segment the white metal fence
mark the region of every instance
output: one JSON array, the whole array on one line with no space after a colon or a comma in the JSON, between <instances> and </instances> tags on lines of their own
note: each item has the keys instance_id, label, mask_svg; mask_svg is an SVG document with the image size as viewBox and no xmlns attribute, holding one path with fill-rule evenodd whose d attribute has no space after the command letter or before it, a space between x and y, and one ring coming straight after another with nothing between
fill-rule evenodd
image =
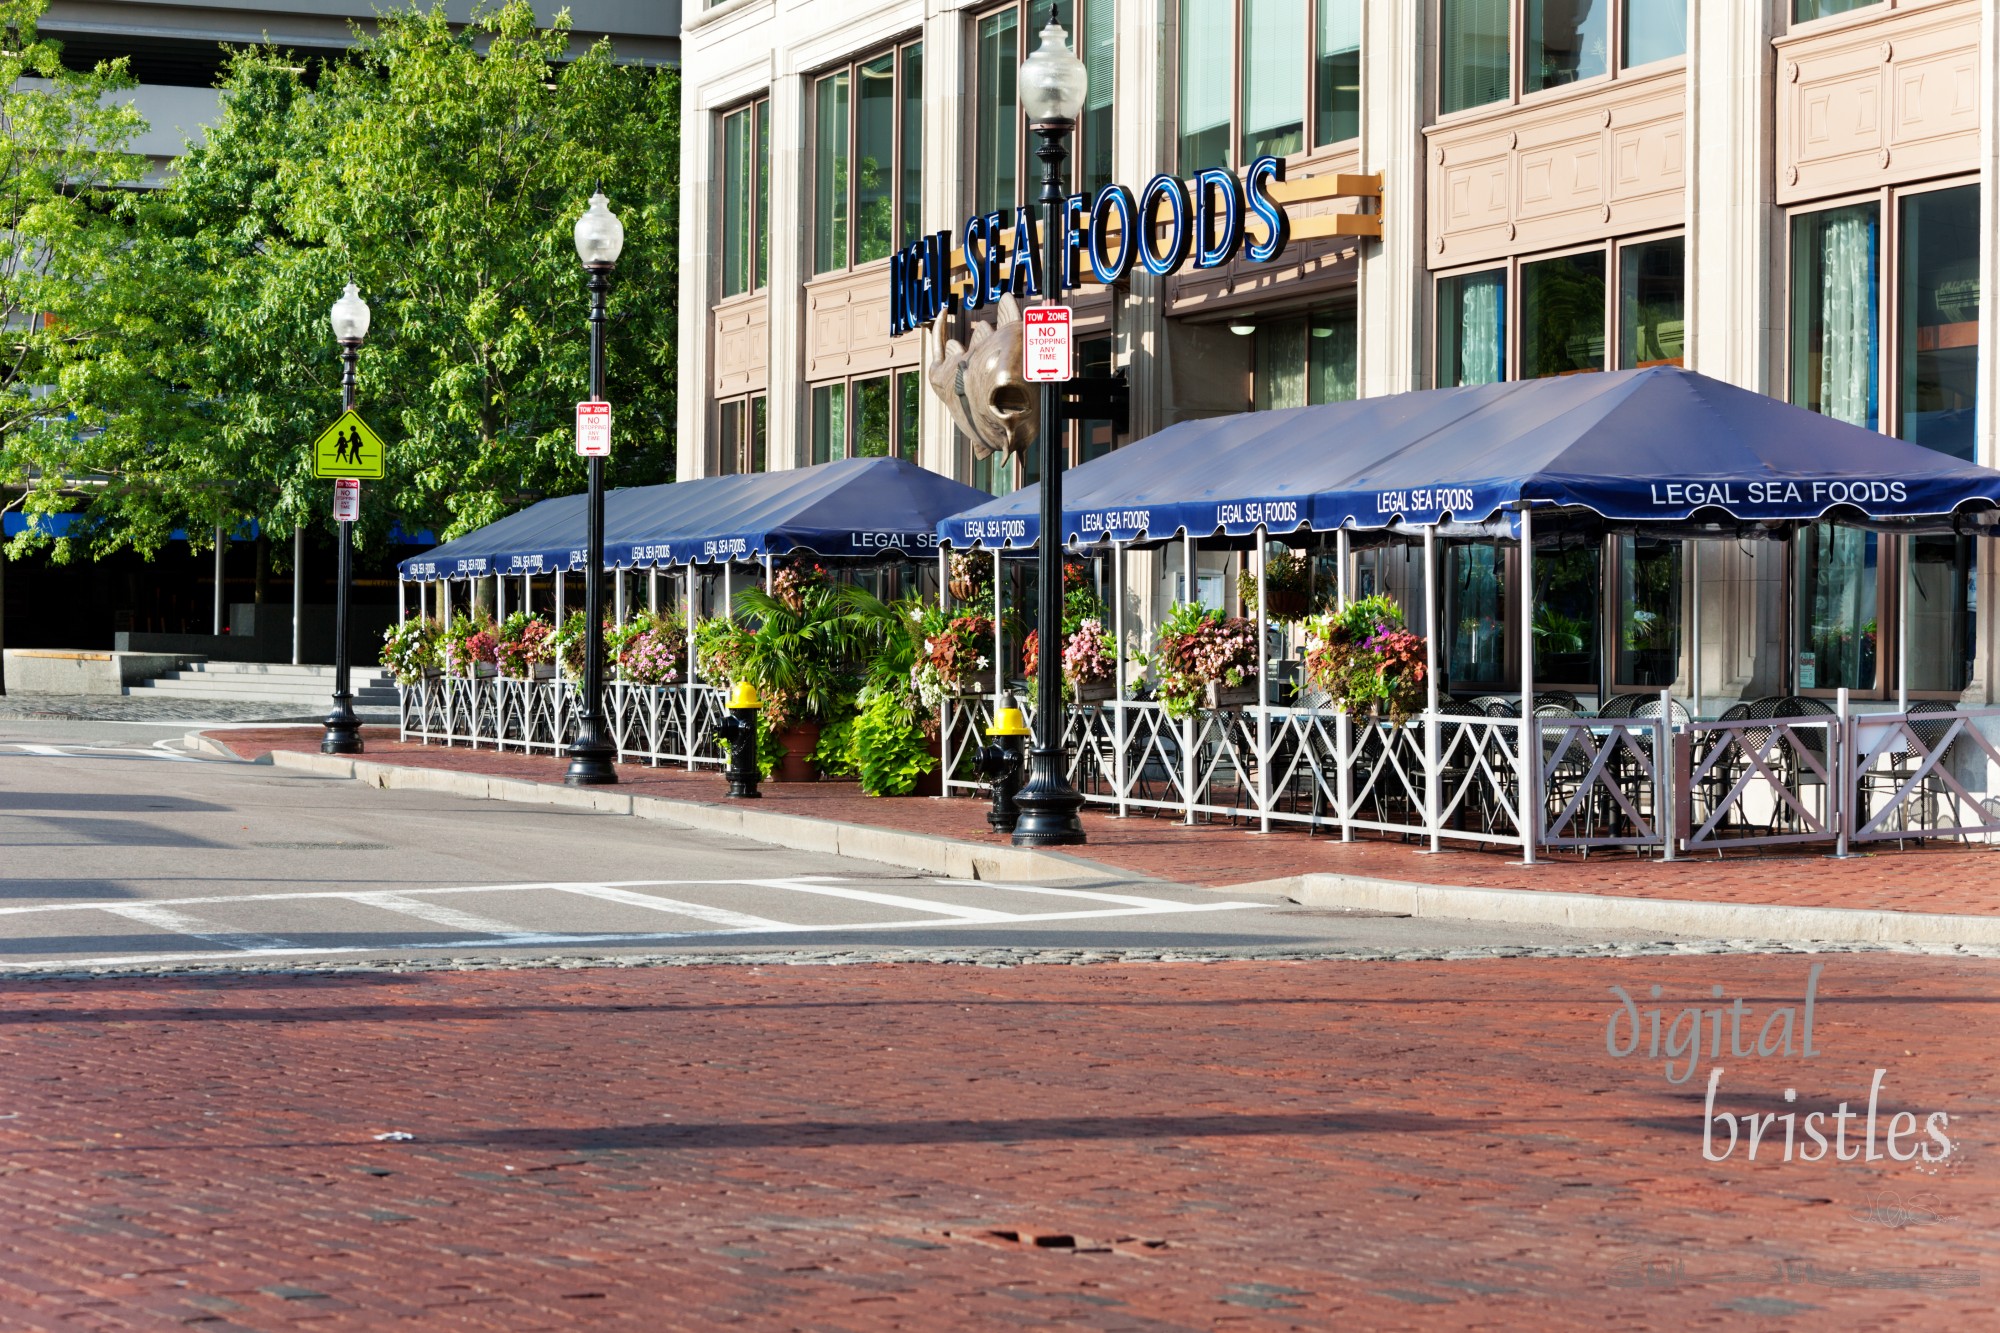
<instances>
[{"instance_id":1,"label":"white metal fence","mask_svg":"<svg viewBox=\"0 0 2000 1333\"><path fill-rule=\"evenodd\" d=\"M578 688L573 681L441 675L400 687L400 738L407 741L557 754L575 740L580 710ZM603 718L621 760L657 765L722 766L726 760L712 737L713 725L723 714L724 691L710 685L645 685L614 681L606 688Z\"/></svg>"}]
</instances>

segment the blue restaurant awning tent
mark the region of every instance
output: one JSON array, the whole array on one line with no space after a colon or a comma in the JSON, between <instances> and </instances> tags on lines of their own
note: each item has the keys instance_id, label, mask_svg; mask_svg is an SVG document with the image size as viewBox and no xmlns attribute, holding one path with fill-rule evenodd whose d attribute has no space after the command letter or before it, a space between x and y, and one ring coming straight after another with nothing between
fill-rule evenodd
<instances>
[{"instance_id":1,"label":"blue restaurant awning tent","mask_svg":"<svg viewBox=\"0 0 2000 1333\"><path fill-rule=\"evenodd\" d=\"M605 554L610 567L643 567L758 559L803 551L826 557L931 556L938 548L937 527L944 518L987 499L987 494L901 459L865 457L775 472L714 477L606 493ZM403 578L421 581L474 576L581 570L584 566L587 496L573 495L543 501L401 564Z\"/></svg>"},{"instance_id":2,"label":"blue restaurant awning tent","mask_svg":"<svg viewBox=\"0 0 2000 1333\"><path fill-rule=\"evenodd\" d=\"M1258 412L1182 423L1065 473L1064 544L1252 534L1261 526L1269 533L1480 523L1522 505L1583 508L1615 523L1657 523L1696 518L1748 525L1806 523L1829 515L1854 521L1928 520L1933 527L2000 504L2000 473L1677 368L1657 368L1424 391L1289 410ZM954 516L940 525L939 534L953 547L1029 545L1038 539L1039 487L1030 487Z\"/></svg>"}]
</instances>

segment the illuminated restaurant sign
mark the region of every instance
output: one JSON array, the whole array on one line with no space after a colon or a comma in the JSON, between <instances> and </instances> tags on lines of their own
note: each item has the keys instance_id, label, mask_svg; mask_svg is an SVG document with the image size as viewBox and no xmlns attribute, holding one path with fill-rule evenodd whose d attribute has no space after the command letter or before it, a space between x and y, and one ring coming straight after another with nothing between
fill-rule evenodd
<instances>
[{"instance_id":1,"label":"illuminated restaurant sign","mask_svg":"<svg viewBox=\"0 0 2000 1333\"><path fill-rule=\"evenodd\" d=\"M1057 209L1062 233L1055 295L1091 282L1110 285L1125 279L1136 266L1155 276L1173 275L1191 260L1196 269L1216 268L1243 254L1254 263L1272 262L1284 251L1292 234L1286 211L1268 187L1285 179L1283 160L1266 155L1253 161L1241 179L1225 168L1204 169L1189 182L1169 173L1158 174L1138 193L1119 183L1068 196ZM1045 277L1038 206L1016 207L1010 224L999 210L967 219L958 237L941 230L891 255L891 335L900 335L934 321L941 313L982 310L1010 292L1019 297L1043 294ZM955 283L951 271L962 254L964 273ZM1249 228L1254 217L1262 235L1252 238Z\"/></svg>"}]
</instances>

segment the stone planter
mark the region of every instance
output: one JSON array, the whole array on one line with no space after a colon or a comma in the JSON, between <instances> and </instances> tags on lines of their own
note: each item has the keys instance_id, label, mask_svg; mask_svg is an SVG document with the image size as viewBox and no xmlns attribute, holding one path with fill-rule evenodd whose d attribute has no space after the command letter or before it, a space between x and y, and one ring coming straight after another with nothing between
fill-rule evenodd
<instances>
[{"instance_id":1,"label":"stone planter","mask_svg":"<svg viewBox=\"0 0 2000 1333\"><path fill-rule=\"evenodd\" d=\"M820 775L810 756L819 739L821 728L817 721L802 721L794 723L778 734L777 739L786 752L773 771L772 782L813 782L818 780Z\"/></svg>"}]
</instances>

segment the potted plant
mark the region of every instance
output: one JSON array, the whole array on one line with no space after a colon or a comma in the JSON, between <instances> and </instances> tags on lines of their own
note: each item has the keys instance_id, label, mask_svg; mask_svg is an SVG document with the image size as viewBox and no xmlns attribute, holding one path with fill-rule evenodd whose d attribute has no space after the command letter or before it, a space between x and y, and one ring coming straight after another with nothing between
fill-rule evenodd
<instances>
[{"instance_id":1,"label":"potted plant","mask_svg":"<svg viewBox=\"0 0 2000 1333\"><path fill-rule=\"evenodd\" d=\"M498 672L498 641L491 624L474 620L470 615L461 614L455 617L442 637L442 667L446 674L470 677L492 677Z\"/></svg>"},{"instance_id":2,"label":"potted plant","mask_svg":"<svg viewBox=\"0 0 2000 1333\"><path fill-rule=\"evenodd\" d=\"M1097 703L1110 699L1115 692L1115 648L1100 619L1093 616L1082 619L1074 630L1066 635L1062 661L1063 690L1066 698L1076 703ZM1026 637L1023 648L1024 672L1032 683L1039 667L1039 632L1031 631Z\"/></svg>"},{"instance_id":3,"label":"potted plant","mask_svg":"<svg viewBox=\"0 0 2000 1333\"><path fill-rule=\"evenodd\" d=\"M642 612L627 624L627 632L620 637L614 659L618 678L637 685L654 686L670 685L678 681L686 660L687 638L683 619L676 613Z\"/></svg>"},{"instance_id":4,"label":"potted plant","mask_svg":"<svg viewBox=\"0 0 2000 1333\"><path fill-rule=\"evenodd\" d=\"M1282 547L1267 547L1265 558L1264 585L1268 603L1268 619L1275 621L1296 621L1306 616L1310 610L1310 570L1307 558ZM1257 603L1257 578L1254 570L1247 568L1240 573L1238 583L1239 596L1246 618L1255 616Z\"/></svg>"},{"instance_id":5,"label":"potted plant","mask_svg":"<svg viewBox=\"0 0 2000 1333\"><path fill-rule=\"evenodd\" d=\"M1402 611L1391 598L1379 594L1357 600L1342 610L1308 621L1304 671L1309 684L1327 694L1342 711L1378 716L1385 714L1398 723L1424 707L1427 696L1424 638L1405 629Z\"/></svg>"},{"instance_id":6,"label":"potted plant","mask_svg":"<svg viewBox=\"0 0 2000 1333\"><path fill-rule=\"evenodd\" d=\"M1157 634L1147 662L1155 677L1156 694L1170 717L1180 720L1202 707L1225 708L1255 702L1256 625L1242 618L1228 618L1195 604L1175 604Z\"/></svg>"},{"instance_id":7,"label":"potted plant","mask_svg":"<svg viewBox=\"0 0 2000 1333\"><path fill-rule=\"evenodd\" d=\"M554 673L554 627L544 620L524 612L517 612L508 617L496 634L496 656L500 674L507 677L540 680L552 678Z\"/></svg>"},{"instance_id":8,"label":"potted plant","mask_svg":"<svg viewBox=\"0 0 2000 1333\"><path fill-rule=\"evenodd\" d=\"M993 586L991 559L976 553L967 552L952 555L949 564L948 586L953 599L962 605L991 607Z\"/></svg>"},{"instance_id":9,"label":"potted plant","mask_svg":"<svg viewBox=\"0 0 2000 1333\"><path fill-rule=\"evenodd\" d=\"M421 618L412 618L391 626L385 631L383 648L380 655L380 665L391 673L398 685L406 688L441 675L439 629L435 622Z\"/></svg>"},{"instance_id":10,"label":"potted plant","mask_svg":"<svg viewBox=\"0 0 2000 1333\"><path fill-rule=\"evenodd\" d=\"M820 775L812 759L824 724L839 717L842 703L855 695L859 673L853 665L854 629L839 591L817 566L793 566L800 576L782 588L773 579L773 591L750 590L736 596L735 611L756 622L731 648L741 656L729 679L747 679L757 686L763 704L762 719L768 723L786 755L776 771L777 781L812 781Z\"/></svg>"},{"instance_id":11,"label":"potted plant","mask_svg":"<svg viewBox=\"0 0 2000 1333\"><path fill-rule=\"evenodd\" d=\"M911 678L918 700L932 711L946 698L982 695L990 685L991 660L987 655L995 638L992 617L974 612L948 613L937 607L926 607L916 628L921 637L916 647Z\"/></svg>"}]
</instances>

